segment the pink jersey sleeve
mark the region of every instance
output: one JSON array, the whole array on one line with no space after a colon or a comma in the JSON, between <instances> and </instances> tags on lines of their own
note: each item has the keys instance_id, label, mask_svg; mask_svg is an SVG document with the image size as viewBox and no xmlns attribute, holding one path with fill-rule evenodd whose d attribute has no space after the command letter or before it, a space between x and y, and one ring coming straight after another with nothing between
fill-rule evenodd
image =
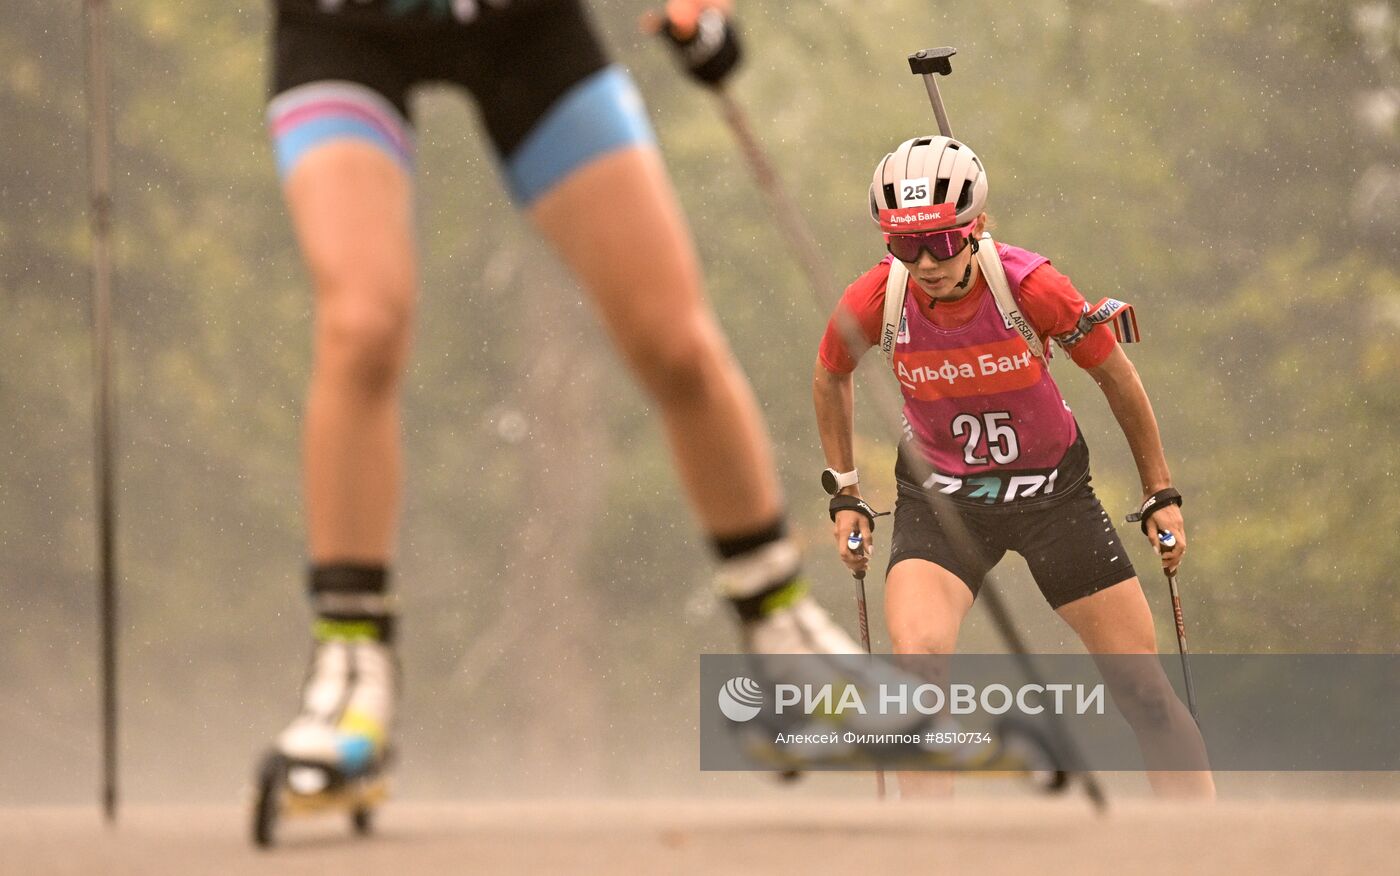
<instances>
[{"instance_id":1,"label":"pink jersey sleeve","mask_svg":"<svg viewBox=\"0 0 1400 876\"><path fill-rule=\"evenodd\" d=\"M848 286L828 323L820 343L818 358L825 369L832 373L852 373L860 358L878 339L883 316L885 286L889 273L888 260L884 260ZM854 318L864 344L853 350L843 337L837 313L843 311Z\"/></svg>"},{"instance_id":2,"label":"pink jersey sleeve","mask_svg":"<svg viewBox=\"0 0 1400 876\"><path fill-rule=\"evenodd\" d=\"M1085 300L1069 279L1047 262L1034 269L1020 285L1021 300L1028 318L1042 336L1063 334L1073 330L1084 312ZM1081 368L1088 369L1102 364L1118 344L1108 325L1100 324L1068 351L1071 357Z\"/></svg>"}]
</instances>

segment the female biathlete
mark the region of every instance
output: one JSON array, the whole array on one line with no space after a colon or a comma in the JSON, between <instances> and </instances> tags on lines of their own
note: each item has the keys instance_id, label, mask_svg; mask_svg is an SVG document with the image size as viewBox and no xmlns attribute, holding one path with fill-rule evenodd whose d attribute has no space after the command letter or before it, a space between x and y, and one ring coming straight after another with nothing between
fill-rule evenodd
<instances>
[{"instance_id":1,"label":"female biathlete","mask_svg":"<svg viewBox=\"0 0 1400 876\"><path fill-rule=\"evenodd\" d=\"M635 87L625 70L610 62L578 0L277 0L273 84L268 115L285 196L315 291L314 365L306 411L304 451L315 647L301 712L276 741L273 755L298 768L296 789L313 793L322 784L377 768L387 748L396 690L388 579L401 493L400 386L409 350L417 282L412 211L414 141L407 96L417 83L446 81L473 95L513 197L586 288L623 356L658 407L686 492L721 562L719 581L741 620L747 647L768 653L856 652L854 642L804 593L797 547L788 535L767 437L755 401L703 296L698 261ZM696 76L715 81L732 67L738 52L722 12L702 0L675 0L666 23Z\"/></svg>"},{"instance_id":2,"label":"female biathlete","mask_svg":"<svg viewBox=\"0 0 1400 876\"><path fill-rule=\"evenodd\" d=\"M1187 546L1179 498L1172 485L1154 415L1139 376L1107 325L1095 321L1078 290L1043 257L1023 249L980 240L986 224L987 177L980 161L968 146L943 136L908 140L878 163L870 191L870 213L883 230L889 255L848 287L826 328L814 371L814 403L833 499L834 529L842 561L854 572L867 567L872 523L853 499L861 496L853 452L853 371L859 358L888 331L892 364L904 397L905 437L895 470L898 489L886 590L886 616L894 650L900 654L950 654L984 577L1009 549L1024 556L1045 598L1094 655L1156 654L1153 619L1127 553L1090 485L1088 450L1076 422L1045 365L1002 312L1022 312L1042 345L1053 337L1100 386L1130 445L1147 499L1144 532L1155 546L1159 529L1176 534L1176 547L1160 552L1163 568L1175 572ZM1154 789L1161 794L1213 796L1214 786L1199 732L1156 661L1098 660L1111 694L1138 738ZM994 244L1012 300L1000 306L975 254ZM904 774L905 792L930 792L948 781L948 776ZM864 535L866 548L853 554L846 537L855 529ZM887 288L902 297L902 307L886 311ZM925 490L940 494L934 506Z\"/></svg>"}]
</instances>

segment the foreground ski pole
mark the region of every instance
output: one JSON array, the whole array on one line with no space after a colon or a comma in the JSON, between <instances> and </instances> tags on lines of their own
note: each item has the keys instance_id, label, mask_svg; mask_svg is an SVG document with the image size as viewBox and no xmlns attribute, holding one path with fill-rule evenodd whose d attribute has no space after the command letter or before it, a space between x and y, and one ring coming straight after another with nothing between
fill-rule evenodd
<instances>
[{"instance_id":1,"label":"foreground ski pole","mask_svg":"<svg viewBox=\"0 0 1400 876\"><path fill-rule=\"evenodd\" d=\"M858 612L858 626L862 644L867 654L871 654L872 650L869 630L864 571L853 572ZM859 530L855 528L847 537L847 547L852 553L863 554L863 538ZM884 770L876 770L877 798L883 801L886 797L886 782Z\"/></svg>"},{"instance_id":2,"label":"foreground ski pole","mask_svg":"<svg viewBox=\"0 0 1400 876\"><path fill-rule=\"evenodd\" d=\"M837 301L842 290L833 282L834 272L810 228L806 224L798 207L787 191L755 134L741 105L721 86L711 89L719 105L721 112L768 204L770 214L795 254L794 261L805 276L809 289L819 293L823 303ZM860 338L859 329L854 324L842 327L843 334Z\"/></svg>"},{"instance_id":3,"label":"foreground ski pole","mask_svg":"<svg viewBox=\"0 0 1400 876\"><path fill-rule=\"evenodd\" d=\"M1175 572L1163 572L1168 582L1172 606L1175 630L1178 644L1189 711L1199 727L1198 709L1189 662L1189 655L1184 624L1184 619ZM1169 550L1176 545L1176 538L1172 532L1164 530L1157 533L1160 546Z\"/></svg>"},{"instance_id":4,"label":"foreground ski pole","mask_svg":"<svg viewBox=\"0 0 1400 876\"><path fill-rule=\"evenodd\" d=\"M1032 660L1028 646L1011 618L1008 609L990 577L985 579L979 594L979 601L985 605L1003 639L1007 642L1012 656L1029 682L1043 687L1046 681L1039 671L1037 664ZM1087 768L1081 749L1067 730L1059 716L1052 712L1054 719L1047 723L1052 737L1066 763L1067 770L1079 778L1086 795L1098 813L1105 814L1108 807L1107 797L1095 773Z\"/></svg>"},{"instance_id":5,"label":"foreground ski pole","mask_svg":"<svg viewBox=\"0 0 1400 876\"><path fill-rule=\"evenodd\" d=\"M109 72L107 50L107 5L105 0L86 0L83 5L87 74L87 123L89 147L90 213L92 248L92 305L94 373L95 488L97 512L97 568L99 576L100 644L102 808L108 824L116 820L118 800L117 771L117 699L115 527L114 479L112 459L113 434L115 429L112 396L111 288L112 284L111 236Z\"/></svg>"}]
</instances>

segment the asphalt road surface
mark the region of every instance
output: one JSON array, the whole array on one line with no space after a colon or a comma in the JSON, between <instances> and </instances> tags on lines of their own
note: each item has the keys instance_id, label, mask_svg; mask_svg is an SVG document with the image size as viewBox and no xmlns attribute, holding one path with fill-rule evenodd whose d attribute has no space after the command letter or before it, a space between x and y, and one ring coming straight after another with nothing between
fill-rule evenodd
<instances>
[{"instance_id":1,"label":"asphalt road surface","mask_svg":"<svg viewBox=\"0 0 1400 876\"><path fill-rule=\"evenodd\" d=\"M257 851L247 841L247 811L235 806L135 806L124 809L119 827L104 828L94 808L0 807L0 873L7 874L379 874L653 874L760 874L848 876L865 873L1091 874L1350 874L1392 872L1400 829L1400 802L1227 802L1205 807L1131 800L1116 802L1109 816L1100 819L1077 797L920 803L777 797L763 800L594 800L439 803L391 802L380 812L373 837L352 838L347 819L329 815L289 822L276 849Z\"/></svg>"}]
</instances>

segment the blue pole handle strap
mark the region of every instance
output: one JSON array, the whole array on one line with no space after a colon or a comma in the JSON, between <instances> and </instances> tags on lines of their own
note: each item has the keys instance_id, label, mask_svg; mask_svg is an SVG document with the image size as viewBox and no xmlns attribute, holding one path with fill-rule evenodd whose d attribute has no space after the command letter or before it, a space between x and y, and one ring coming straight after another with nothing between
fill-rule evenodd
<instances>
[{"instance_id":1,"label":"blue pole handle strap","mask_svg":"<svg viewBox=\"0 0 1400 876\"><path fill-rule=\"evenodd\" d=\"M1176 489L1170 487L1158 491L1147 498L1142 504L1138 511L1127 515L1126 521L1130 523L1139 523L1144 535L1147 535L1147 522L1153 514L1170 505L1183 506L1183 497Z\"/></svg>"}]
</instances>

